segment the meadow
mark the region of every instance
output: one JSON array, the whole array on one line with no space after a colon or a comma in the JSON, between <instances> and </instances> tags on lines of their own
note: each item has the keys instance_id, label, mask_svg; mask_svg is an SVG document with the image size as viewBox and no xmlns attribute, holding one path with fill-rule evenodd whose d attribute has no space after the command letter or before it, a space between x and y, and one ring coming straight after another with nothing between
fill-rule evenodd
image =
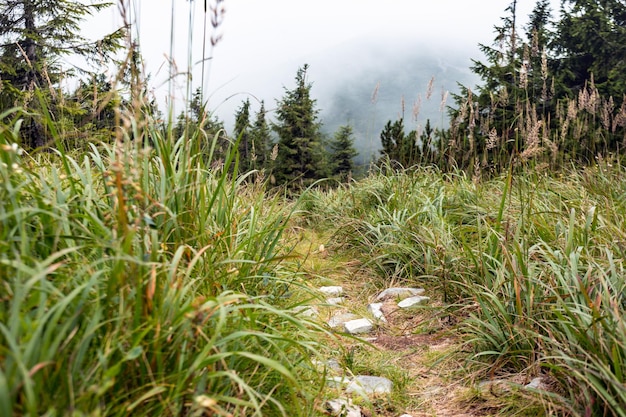
<instances>
[{"instance_id":1,"label":"meadow","mask_svg":"<svg viewBox=\"0 0 626 417\"><path fill-rule=\"evenodd\" d=\"M88 150L27 154L17 144L17 129L3 126L0 172L0 275L2 283L0 310L0 401L2 415L319 415L325 375L310 364L334 337L322 323L293 314L292 310L311 289L311 281L302 271L303 255L294 253L298 227L328 235L328 248L358 259L369 272L369 292L399 284L435 288L437 302L430 308L440 316L453 317L447 330L463 338L463 371L474 381L506 375L544 376L551 389L537 392L546 414L583 415L626 415L624 365L626 330L624 323L625 180L623 168L613 160L554 173L510 172L479 182L461 172L443 173L432 167L400 171L384 166L358 181L336 187L313 187L296 200L269 187L261 177L229 175L239 162L235 145L218 169L211 161L213 138L197 133L176 140L148 123L127 133L145 139L92 144Z\"/></svg>"},{"instance_id":2,"label":"meadow","mask_svg":"<svg viewBox=\"0 0 626 417\"><path fill-rule=\"evenodd\" d=\"M404 330L415 336L446 334L455 345L423 365L431 372L440 372L458 389L453 402L458 415L501 415L626 416L626 269L626 177L621 154L626 108L601 97L592 79L579 88L579 97L550 99L546 53L536 54L535 88L522 81L519 54L530 53L528 46L514 50L506 68L516 75L494 94L483 88L484 99L466 89L459 95L451 129L405 135L400 119L395 137L388 136L389 153L374 161L361 179L349 175L303 181L295 174L277 186L271 182L278 145L266 147L268 167L245 169L258 155L253 151L247 161L240 150L250 116L239 136L229 137L205 109L201 94L195 98L188 78L186 108L176 122L170 108L167 122L149 100L132 36L127 35L127 55L112 85L85 84L72 96L51 85L35 92L16 89L25 105L0 110L0 416L328 416L324 403L337 392L328 382L327 352L336 350L347 373L362 369L391 374L399 392L369 406L370 414L391 417L410 409L414 416L438 415L436 410L421 408L427 392L406 362L387 367L391 353L370 344L361 350L321 320L302 314L301 305L324 302L315 287L333 281L359 289L358 301L366 301L383 288L403 285L428 288L433 302L419 310L423 323L408 320ZM487 381L501 381L507 389L488 398L479 388ZM27 147L24 137L45 131L46 146ZM211 12L213 30L217 30L224 13L218 0ZM310 125L318 129L314 101L308 100ZM537 389L517 389L537 376L543 381ZM302 74L300 93L311 88ZM500 71L500 57L494 55L493 71ZM389 160L393 153L407 161ZM284 111L301 107L298 101Z\"/></svg>"}]
</instances>

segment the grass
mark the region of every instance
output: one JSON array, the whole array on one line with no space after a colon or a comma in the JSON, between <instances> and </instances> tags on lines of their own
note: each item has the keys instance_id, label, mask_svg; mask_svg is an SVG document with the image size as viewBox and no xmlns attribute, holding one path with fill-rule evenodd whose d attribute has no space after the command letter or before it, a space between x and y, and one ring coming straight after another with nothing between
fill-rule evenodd
<instances>
[{"instance_id":1,"label":"grass","mask_svg":"<svg viewBox=\"0 0 626 417\"><path fill-rule=\"evenodd\" d=\"M549 140L540 148L529 146L532 128L520 129L528 150L543 151L543 158L530 158L499 175L511 157L501 143L493 172L473 154L459 150L477 169L472 178L447 163L445 173L427 166L397 171L390 163L357 182L332 188L313 188L291 202L252 173L239 174L238 140L208 133L205 109L196 126L162 126L143 113L141 76L133 72L129 109L116 108L115 141L86 140L80 144L54 122L43 94L36 94L43 114L39 116L55 143L55 151L27 154L19 146L24 114L20 109L8 109L0 119L0 203L0 416L89 416L320 416L320 401L337 393L325 385L326 372L313 361L335 355L349 372L388 376L395 384L394 394L362 404L376 415L396 415L407 408L428 404L436 415L437 402L420 397L432 387L420 385L403 351L378 350L351 339L336 338L317 321L294 314L292 308L315 299L311 286L341 283L352 293L351 309L363 314L368 297L387 286L408 285L426 287L435 302L419 318L397 315L394 320L407 320L413 336L445 331L460 337L463 345L422 354L420 366L446 368L430 381L457 389L462 382L470 388L453 398L458 407L485 415L626 415L626 328L625 324L626 182L622 165L605 156L591 166L540 172L539 165L563 167L566 153L548 154ZM480 389L482 381L502 380L509 390L498 396ZM520 387L536 375L549 382L549 390L534 392ZM214 31L218 29L222 11L219 0L212 10ZM569 114L547 138L568 131ZM580 131L564 138L578 145ZM519 126L533 118L521 111ZM191 96L191 78L187 78L187 97Z\"/></svg>"},{"instance_id":2,"label":"grass","mask_svg":"<svg viewBox=\"0 0 626 417\"><path fill-rule=\"evenodd\" d=\"M454 316L472 354L468 356L466 366L476 380L494 378L504 375L522 375L527 379L540 375L555 381L554 389L542 398L544 411L557 410L573 415L624 415L626 408L623 397L625 341L624 312L624 233L620 230L624 220L623 173L619 165L599 164L593 167L550 175L533 173L505 174L492 180L477 183L460 174L444 174L428 169L392 174L380 171L357 183L331 191L309 194L306 203L309 224L337 230L332 240L355 255L377 273L373 284L379 288L399 282L437 290L443 302L440 313Z\"/></svg>"},{"instance_id":3,"label":"grass","mask_svg":"<svg viewBox=\"0 0 626 417\"><path fill-rule=\"evenodd\" d=\"M0 359L0 402L2 415L319 415L319 401L330 393L311 359L334 352L352 372L390 376L397 388L392 397L365 404L372 411L385 416L413 404L414 378L388 352L338 344L318 322L293 314L290 308L313 298L309 287L352 279L353 307L378 290L391 285L425 286L436 301L427 314L431 321L464 338L461 380L478 382L495 379L526 381L538 375L551 382L550 390L537 393L519 390L498 398L471 389L457 399L464 408L506 414L626 415L626 398L623 391L626 329L622 318L625 306L624 174L620 166L605 164L553 174L509 173L478 183L462 173L442 173L432 169L375 172L363 180L333 189L309 189L295 205L248 175L236 176L238 157L234 141L221 164L214 165L212 150L218 138L203 137L201 129L177 139L149 121L135 124L114 144L94 143L85 151L26 154L16 144L16 128L4 125L1 135L0 238ZM427 332L436 328L416 325L415 332Z\"/></svg>"},{"instance_id":4,"label":"grass","mask_svg":"<svg viewBox=\"0 0 626 417\"><path fill-rule=\"evenodd\" d=\"M2 163L0 167L0 353L0 415L30 415L308 415L320 384L320 376L307 371L310 359L316 355L319 326L296 317L286 308L287 289L300 286L300 276L284 263L290 249L281 238L291 214L291 208L265 192L263 185L232 179L228 171L237 164L236 151L229 152L222 170L210 170L211 159L198 150L199 136L173 140L149 123L144 130L129 133L145 139L93 145L87 153L24 154L15 144L13 129L5 125L0 140Z\"/></svg>"}]
</instances>

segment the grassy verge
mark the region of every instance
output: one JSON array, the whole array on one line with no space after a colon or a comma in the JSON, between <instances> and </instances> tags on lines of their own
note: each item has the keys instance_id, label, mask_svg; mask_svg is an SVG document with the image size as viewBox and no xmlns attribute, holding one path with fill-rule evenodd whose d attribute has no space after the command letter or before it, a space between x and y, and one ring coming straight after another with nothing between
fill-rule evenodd
<instances>
[{"instance_id":1,"label":"grassy verge","mask_svg":"<svg viewBox=\"0 0 626 417\"><path fill-rule=\"evenodd\" d=\"M1 416L34 415L310 415L314 397L323 384L307 363L317 350L318 325L299 319L283 307L288 288L299 285L299 277L283 262L290 248L278 247L291 211L276 197L267 194L262 185L228 175L237 165L237 153L229 151L221 169L210 169L212 138L204 139L199 133L174 139L152 124L129 123L124 138L111 145L97 143L84 153L59 152L29 156L17 147L17 130L4 125L0 139L0 410Z\"/></svg>"},{"instance_id":2,"label":"grassy verge","mask_svg":"<svg viewBox=\"0 0 626 417\"><path fill-rule=\"evenodd\" d=\"M464 368L476 381L513 378L518 383L527 383L532 377L541 376L548 388L537 393L545 412L578 415L626 415L623 385L626 329L624 325L624 217L624 176L620 167L603 164L588 169L551 175L525 174L507 175L488 181L476 183L459 174L443 174L427 169L406 173L382 172L357 183L331 191L309 194L303 206L310 212L307 221L322 228L335 230L334 243L350 251L376 273L369 284L376 288L400 283L437 288L441 302L440 313L454 317L470 351ZM521 401L518 406L504 407L511 413L519 412L528 403Z\"/></svg>"}]
</instances>

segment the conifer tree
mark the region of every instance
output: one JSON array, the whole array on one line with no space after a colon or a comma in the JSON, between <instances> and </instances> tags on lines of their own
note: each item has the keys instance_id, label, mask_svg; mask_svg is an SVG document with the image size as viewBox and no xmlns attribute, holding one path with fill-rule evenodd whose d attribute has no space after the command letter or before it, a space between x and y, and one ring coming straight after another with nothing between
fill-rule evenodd
<instances>
[{"instance_id":1,"label":"conifer tree","mask_svg":"<svg viewBox=\"0 0 626 417\"><path fill-rule=\"evenodd\" d=\"M542 60L540 52L544 49L540 42L547 42L545 27L549 12L548 6L544 0L538 2L528 30L534 38L531 61L531 47L519 34L516 27L517 17L517 0L513 0L505 10L507 14L501 20L501 25L495 27L496 37L491 45L482 44L478 45L485 56L485 61L473 60L472 71L480 77L481 82L474 91L466 86L460 86L460 93L453 95L457 105L450 113L451 123L451 142L445 148L448 162L457 167L478 169L487 167L499 169L510 162L512 155L519 154L522 146L520 138L520 115L534 112L535 101L533 95L541 81L541 65L534 65Z\"/></svg>"},{"instance_id":2,"label":"conifer tree","mask_svg":"<svg viewBox=\"0 0 626 417\"><path fill-rule=\"evenodd\" d=\"M217 161L224 156L229 145L229 140L222 134L224 130L223 122L206 110L206 105L202 100L203 95L202 88L198 87L194 92L188 106L188 110L183 111L178 115L176 124L172 132L175 141L182 137L191 137L194 135L201 135L205 140L200 142L204 151L209 152L215 135L219 135L216 146L214 150L213 159Z\"/></svg>"},{"instance_id":3,"label":"conifer tree","mask_svg":"<svg viewBox=\"0 0 626 417\"><path fill-rule=\"evenodd\" d=\"M49 86L54 85L59 81L61 70L59 63L59 57L77 54L92 62L109 57L120 48L123 35L121 30L105 37L97 42L89 42L79 34L80 22L86 17L109 6L107 2L87 4L79 1L36 0L4 0L0 5L0 78L2 85L0 92L0 108L6 109L15 105L19 105L31 110L39 111L35 93L45 94ZM22 132L31 147L40 147L46 144L42 124L32 117L26 124Z\"/></svg>"},{"instance_id":4,"label":"conifer tree","mask_svg":"<svg viewBox=\"0 0 626 417\"><path fill-rule=\"evenodd\" d=\"M299 187L307 186L321 177L322 159L320 124L318 120L318 111L316 107L316 100L311 98L311 86L306 77L308 68L306 64L297 71L295 88L291 90L286 89L283 98L277 102L276 117L277 121L273 127L278 136L278 152L273 173L277 184L289 184Z\"/></svg>"},{"instance_id":5,"label":"conifer tree","mask_svg":"<svg viewBox=\"0 0 626 417\"><path fill-rule=\"evenodd\" d=\"M507 15L502 18L502 24L495 27L496 36L492 45L481 44L480 48L486 58L486 63L474 59L471 70L481 78L482 82L475 94L465 87L461 91L461 95L454 98L458 101L467 101L467 107L456 116L462 116L463 128L467 135L461 146L462 152L481 150L480 137L477 137L476 125L481 112L489 118L490 126L495 126L500 132L500 137L505 138L504 143L512 143L508 140L513 139L514 129L512 122L518 114L520 100L525 96L519 84L520 78L521 60L519 54L520 40L515 26L517 19L517 1L515 0L506 8ZM459 107L463 110L463 104Z\"/></svg>"},{"instance_id":6,"label":"conifer tree","mask_svg":"<svg viewBox=\"0 0 626 417\"><path fill-rule=\"evenodd\" d=\"M381 153L382 155L387 157L391 160L400 162L401 152L403 146L404 136L405 138L403 119L401 118L393 122L390 120L386 123L380 136L382 148Z\"/></svg>"},{"instance_id":7,"label":"conifer tree","mask_svg":"<svg viewBox=\"0 0 626 417\"><path fill-rule=\"evenodd\" d=\"M268 154L271 141L271 132L266 117L265 103L262 100L260 108L256 115L255 121L250 131L250 141L252 145L251 168L259 170L265 168L270 168L269 165L270 159Z\"/></svg>"},{"instance_id":8,"label":"conifer tree","mask_svg":"<svg viewBox=\"0 0 626 417\"><path fill-rule=\"evenodd\" d=\"M353 158L359 154L354 147L353 128L349 125L344 125L339 128L330 144L331 152L330 158L331 168L331 175L341 181L344 181L352 176L354 169L354 162Z\"/></svg>"},{"instance_id":9,"label":"conifer tree","mask_svg":"<svg viewBox=\"0 0 626 417\"><path fill-rule=\"evenodd\" d=\"M530 15L525 34L528 41L523 50L523 59L521 71L525 71L527 99L535 105L539 114L545 116L554 109L552 79L550 70L553 65L550 52L550 47L554 34L552 30L552 11L550 7L550 0L538 0Z\"/></svg>"},{"instance_id":10,"label":"conifer tree","mask_svg":"<svg viewBox=\"0 0 626 417\"><path fill-rule=\"evenodd\" d=\"M617 106L621 105L626 86L626 7L623 0L564 0L562 3L561 16L557 26L557 35L554 40L553 47L557 55L559 82L557 86L563 87L570 96L578 93L593 76L595 86L603 97L612 96Z\"/></svg>"},{"instance_id":11,"label":"conifer tree","mask_svg":"<svg viewBox=\"0 0 626 417\"><path fill-rule=\"evenodd\" d=\"M240 157L239 168L241 173L248 172L252 167L252 146L250 138L250 103L249 99L246 99L236 113L235 118L234 135L239 144L238 148Z\"/></svg>"},{"instance_id":12,"label":"conifer tree","mask_svg":"<svg viewBox=\"0 0 626 417\"><path fill-rule=\"evenodd\" d=\"M439 149L438 145L435 140L435 132L431 125L430 119L427 119L425 126L420 135L420 141L422 149L422 161L426 163L435 163L435 158Z\"/></svg>"}]
</instances>

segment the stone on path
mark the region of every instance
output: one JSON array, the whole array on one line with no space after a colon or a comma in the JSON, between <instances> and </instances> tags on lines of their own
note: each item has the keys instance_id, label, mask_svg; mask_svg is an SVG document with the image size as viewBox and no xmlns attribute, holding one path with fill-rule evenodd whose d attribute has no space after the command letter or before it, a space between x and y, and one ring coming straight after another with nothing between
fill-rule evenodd
<instances>
[{"instance_id":1,"label":"stone on path","mask_svg":"<svg viewBox=\"0 0 626 417\"><path fill-rule=\"evenodd\" d=\"M414 417L409 414L404 414L398 417Z\"/></svg>"},{"instance_id":2,"label":"stone on path","mask_svg":"<svg viewBox=\"0 0 626 417\"><path fill-rule=\"evenodd\" d=\"M349 383L346 389L346 393L351 393L380 394L387 394L391 393L393 383L388 379L383 377L367 376L361 375L355 377L352 382Z\"/></svg>"},{"instance_id":3,"label":"stone on path","mask_svg":"<svg viewBox=\"0 0 626 417\"><path fill-rule=\"evenodd\" d=\"M311 363L319 370L323 370L325 367L328 371L332 371L334 373L342 373L343 369L337 360L333 358L331 358L323 361L315 359L312 359Z\"/></svg>"},{"instance_id":4,"label":"stone on path","mask_svg":"<svg viewBox=\"0 0 626 417\"><path fill-rule=\"evenodd\" d=\"M300 315L302 317L316 318L319 314L317 308L313 306L309 306L301 305L302 306L297 306L292 309L293 312Z\"/></svg>"},{"instance_id":5,"label":"stone on path","mask_svg":"<svg viewBox=\"0 0 626 417\"><path fill-rule=\"evenodd\" d=\"M331 416L354 417L361 417L361 412L359 407L352 404L350 400L342 398L326 401L326 408Z\"/></svg>"},{"instance_id":6,"label":"stone on path","mask_svg":"<svg viewBox=\"0 0 626 417\"><path fill-rule=\"evenodd\" d=\"M365 318L361 318L354 320L348 321L344 323L345 329L347 333L352 334L368 333L373 330L373 323L369 319Z\"/></svg>"},{"instance_id":7,"label":"stone on path","mask_svg":"<svg viewBox=\"0 0 626 417\"><path fill-rule=\"evenodd\" d=\"M326 385L331 388L340 388L350 383L351 379L347 377L343 376L329 376L331 377L327 377L327 381Z\"/></svg>"},{"instance_id":8,"label":"stone on path","mask_svg":"<svg viewBox=\"0 0 626 417\"><path fill-rule=\"evenodd\" d=\"M383 304L381 303L372 303L368 305L368 310L372 315L375 319L379 320L382 322L387 323L387 321L382 311L382 308Z\"/></svg>"},{"instance_id":9,"label":"stone on path","mask_svg":"<svg viewBox=\"0 0 626 417\"><path fill-rule=\"evenodd\" d=\"M430 299L430 297L424 296L414 296L405 299L398 303L398 307L403 308L410 308L418 306L427 303Z\"/></svg>"},{"instance_id":10,"label":"stone on path","mask_svg":"<svg viewBox=\"0 0 626 417\"><path fill-rule=\"evenodd\" d=\"M329 327L334 329L339 328L345 328L344 324L349 321L354 320L360 317L356 315L351 313L337 313L332 316L328 322Z\"/></svg>"},{"instance_id":11,"label":"stone on path","mask_svg":"<svg viewBox=\"0 0 626 417\"><path fill-rule=\"evenodd\" d=\"M345 297L335 297L333 298L329 298L326 300L327 304L334 305L336 306L344 303L345 299Z\"/></svg>"},{"instance_id":12,"label":"stone on path","mask_svg":"<svg viewBox=\"0 0 626 417\"><path fill-rule=\"evenodd\" d=\"M376 297L376 301L385 301L391 299L395 299L399 298L403 299L408 297L421 295L426 291L421 288L397 287L392 287L384 290Z\"/></svg>"},{"instance_id":13,"label":"stone on path","mask_svg":"<svg viewBox=\"0 0 626 417\"><path fill-rule=\"evenodd\" d=\"M529 389L544 390L546 389L546 385L541 377L537 377L532 379L529 383L524 386L524 388Z\"/></svg>"},{"instance_id":14,"label":"stone on path","mask_svg":"<svg viewBox=\"0 0 626 417\"><path fill-rule=\"evenodd\" d=\"M319 288L319 291L326 295L330 297L338 297L342 295L343 293L343 288L340 286L324 286Z\"/></svg>"}]
</instances>

